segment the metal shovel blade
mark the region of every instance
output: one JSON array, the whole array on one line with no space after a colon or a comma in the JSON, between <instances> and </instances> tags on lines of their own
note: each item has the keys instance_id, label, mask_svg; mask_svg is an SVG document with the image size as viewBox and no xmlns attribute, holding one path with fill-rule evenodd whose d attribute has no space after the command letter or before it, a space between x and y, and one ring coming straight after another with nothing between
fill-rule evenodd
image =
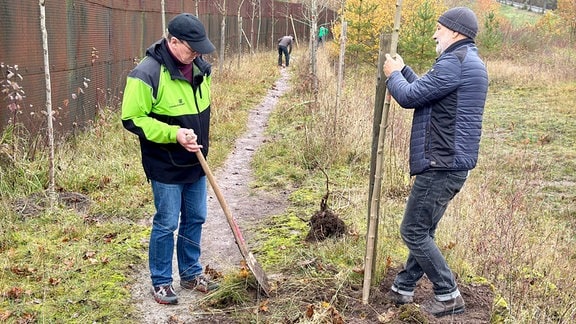
<instances>
[{"instance_id":1,"label":"metal shovel blade","mask_svg":"<svg viewBox=\"0 0 576 324\"><path fill-rule=\"evenodd\" d=\"M208 178L210 184L214 191L232 230L235 240L240 251L249 268L254 275L258 283L266 295L269 296L270 290L268 279L264 271L253 255L248 249L239 227L230 210L212 173L201 151L197 151L196 155L202 167Z\"/></svg>"}]
</instances>

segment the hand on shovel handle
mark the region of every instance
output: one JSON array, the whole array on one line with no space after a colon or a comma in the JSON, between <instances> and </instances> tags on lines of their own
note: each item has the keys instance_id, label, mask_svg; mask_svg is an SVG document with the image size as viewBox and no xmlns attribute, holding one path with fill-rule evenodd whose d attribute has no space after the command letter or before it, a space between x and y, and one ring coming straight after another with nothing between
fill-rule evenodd
<instances>
[{"instance_id":1,"label":"hand on shovel handle","mask_svg":"<svg viewBox=\"0 0 576 324\"><path fill-rule=\"evenodd\" d=\"M202 145L198 145L197 140L197 135L195 134L193 129L180 128L177 133L176 137L179 144L180 143L187 151L191 152L195 152L199 151L202 147Z\"/></svg>"}]
</instances>

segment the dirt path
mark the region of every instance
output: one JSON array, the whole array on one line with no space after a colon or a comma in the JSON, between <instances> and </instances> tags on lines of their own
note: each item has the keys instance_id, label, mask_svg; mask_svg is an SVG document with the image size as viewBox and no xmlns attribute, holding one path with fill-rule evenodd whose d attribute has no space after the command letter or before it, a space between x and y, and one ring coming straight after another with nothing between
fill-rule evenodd
<instances>
[{"instance_id":1,"label":"dirt path","mask_svg":"<svg viewBox=\"0 0 576 324\"><path fill-rule=\"evenodd\" d=\"M272 196L263 192L251 190L249 186L252 179L252 172L250 164L254 153L263 142L265 138L264 133L270 113L275 108L279 98L288 90L289 73L283 69L280 77L269 91L261 103L250 112L246 133L235 142L235 148L224 164L222 168L212 171L230 209L245 237L248 245L251 246L249 229L254 220L279 213L284 209L285 197ZM193 323L206 318L200 314L201 310L195 309L197 299L204 297L202 293L180 289L176 262L174 257L173 271L175 271L173 285L179 297L179 305L161 305L155 302L150 293L151 283L147 263L136 276L136 281L131 290L133 301L137 308L140 315L138 319L140 323ZM242 258L222 209L212 190L209 190L208 219L204 227L202 243L202 253L201 261L204 267L208 266L224 273L238 269Z\"/></svg>"}]
</instances>

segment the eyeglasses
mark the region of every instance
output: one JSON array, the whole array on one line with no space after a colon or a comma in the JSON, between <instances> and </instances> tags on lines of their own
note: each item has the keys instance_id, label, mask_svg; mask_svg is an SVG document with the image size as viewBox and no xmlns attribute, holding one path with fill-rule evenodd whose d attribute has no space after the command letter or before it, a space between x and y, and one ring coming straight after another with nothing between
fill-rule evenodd
<instances>
[{"instance_id":1,"label":"eyeglasses","mask_svg":"<svg viewBox=\"0 0 576 324\"><path fill-rule=\"evenodd\" d=\"M178 39L180 43L184 44L184 45L189 51L191 56L192 55L198 55L198 53L190 47L186 41L183 41Z\"/></svg>"}]
</instances>

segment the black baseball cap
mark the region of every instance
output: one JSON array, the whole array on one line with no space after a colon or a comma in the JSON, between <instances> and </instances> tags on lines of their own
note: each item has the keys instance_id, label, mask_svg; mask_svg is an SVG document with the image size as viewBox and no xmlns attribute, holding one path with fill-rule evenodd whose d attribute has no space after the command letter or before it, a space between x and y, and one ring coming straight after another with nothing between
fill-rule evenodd
<instances>
[{"instance_id":1,"label":"black baseball cap","mask_svg":"<svg viewBox=\"0 0 576 324\"><path fill-rule=\"evenodd\" d=\"M208 54L215 51L215 47L209 39L206 34L205 28L201 21L195 16L189 13L182 13L172 18L168 25L168 33L180 40L185 41L189 44L192 49L201 54Z\"/></svg>"}]
</instances>

